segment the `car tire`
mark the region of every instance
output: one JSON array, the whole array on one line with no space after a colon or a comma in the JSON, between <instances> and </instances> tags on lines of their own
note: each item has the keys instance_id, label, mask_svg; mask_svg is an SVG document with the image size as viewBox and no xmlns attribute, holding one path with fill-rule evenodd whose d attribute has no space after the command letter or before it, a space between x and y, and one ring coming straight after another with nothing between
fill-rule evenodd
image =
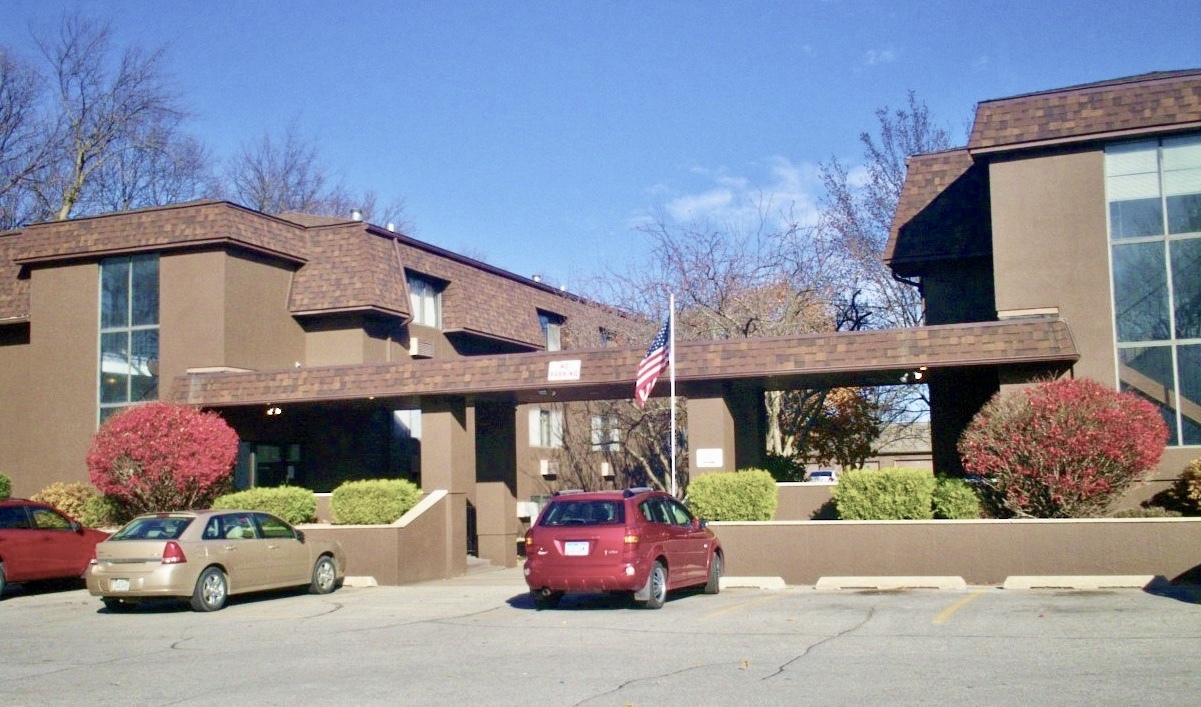
<instances>
[{"instance_id":1,"label":"car tire","mask_svg":"<svg viewBox=\"0 0 1201 707\"><path fill-rule=\"evenodd\" d=\"M720 579L722 575L723 567L723 562L721 554L715 553L712 557L710 562L708 580L704 588L704 593L709 594L718 594L720 590Z\"/></svg>"},{"instance_id":2,"label":"car tire","mask_svg":"<svg viewBox=\"0 0 1201 707\"><path fill-rule=\"evenodd\" d=\"M103 597L102 601L107 610L112 613L126 613L134 611L137 607L137 603L132 601L107 597Z\"/></svg>"},{"instance_id":3,"label":"car tire","mask_svg":"<svg viewBox=\"0 0 1201 707\"><path fill-rule=\"evenodd\" d=\"M337 585L337 573L335 561L328 555L322 555L316 562L313 569L309 592L315 594L328 594L334 591Z\"/></svg>"},{"instance_id":4,"label":"car tire","mask_svg":"<svg viewBox=\"0 0 1201 707\"><path fill-rule=\"evenodd\" d=\"M551 592L545 593L541 590L531 590L530 594L534 604L537 609L550 609L558 606L564 594L563 592Z\"/></svg>"},{"instance_id":5,"label":"car tire","mask_svg":"<svg viewBox=\"0 0 1201 707\"><path fill-rule=\"evenodd\" d=\"M667 571L665 565L659 561L655 561L648 575L647 582L642 593L648 598L637 600L644 609L659 609L664 605L667 591Z\"/></svg>"},{"instance_id":6,"label":"car tire","mask_svg":"<svg viewBox=\"0 0 1201 707\"><path fill-rule=\"evenodd\" d=\"M2 598L4 591L6 583L6 577L4 569L4 564L0 561L0 598Z\"/></svg>"},{"instance_id":7,"label":"car tire","mask_svg":"<svg viewBox=\"0 0 1201 707\"><path fill-rule=\"evenodd\" d=\"M209 612L219 610L225 606L228 595L228 584L225 575L219 567L211 566L203 571L197 581L190 603L192 610L199 612Z\"/></svg>"}]
</instances>

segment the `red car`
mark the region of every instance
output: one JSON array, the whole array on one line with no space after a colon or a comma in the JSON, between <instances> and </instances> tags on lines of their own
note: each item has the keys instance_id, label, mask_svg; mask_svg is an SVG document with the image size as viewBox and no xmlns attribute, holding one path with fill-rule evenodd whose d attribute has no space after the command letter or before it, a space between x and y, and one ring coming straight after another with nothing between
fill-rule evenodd
<instances>
[{"instance_id":1,"label":"red car","mask_svg":"<svg viewBox=\"0 0 1201 707\"><path fill-rule=\"evenodd\" d=\"M560 492L553 496L525 537L525 578L537 608L555 607L566 592L630 592L637 603L653 610L662 607L668 591L692 585L703 585L705 593L717 594L725 560L719 540L705 522L695 518L683 504L669 494L646 488L635 488L622 491Z\"/></svg>"},{"instance_id":2,"label":"red car","mask_svg":"<svg viewBox=\"0 0 1201 707\"><path fill-rule=\"evenodd\" d=\"M77 578L83 577L95 555L95 545L108 537L107 533L86 527L49 505L22 499L0 500L0 595L7 582L25 582Z\"/></svg>"}]
</instances>

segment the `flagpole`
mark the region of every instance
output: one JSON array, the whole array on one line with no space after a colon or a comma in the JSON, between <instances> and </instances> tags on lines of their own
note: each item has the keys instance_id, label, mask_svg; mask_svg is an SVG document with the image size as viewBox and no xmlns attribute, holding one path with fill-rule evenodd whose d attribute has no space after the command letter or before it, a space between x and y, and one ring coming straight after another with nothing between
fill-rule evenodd
<instances>
[{"instance_id":1,"label":"flagpole","mask_svg":"<svg viewBox=\"0 0 1201 707\"><path fill-rule=\"evenodd\" d=\"M676 355L675 336L675 303L674 292L669 296L669 352L670 384L670 430L671 442L670 446L671 462L671 496L677 496L676 446L677 442L676 429L676 382L675 359Z\"/></svg>"}]
</instances>

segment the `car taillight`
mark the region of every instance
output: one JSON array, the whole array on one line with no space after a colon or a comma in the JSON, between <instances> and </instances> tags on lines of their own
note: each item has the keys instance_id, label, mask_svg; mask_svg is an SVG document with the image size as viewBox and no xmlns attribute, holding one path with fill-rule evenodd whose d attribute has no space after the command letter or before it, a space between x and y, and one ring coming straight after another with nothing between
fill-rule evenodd
<instances>
[{"instance_id":1,"label":"car taillight","mask_svg":"<svg viewBox=\"0 0 1201 707\"><path fill-rule=\"evenodd\" d=\"M639 535L633 533L624 535L623 539L623 543L627 545L637 545L640 541Z\"/></svg>"},{"instance_id":2,"label":"car taillight","mask_svg":"<svg viewBox=\"0 0 1201 707\"><path fill-rule=\"evenodd\" d=\"M178 543L174 541L169 541L164 548L162 559L162 564L173 564L186 563L187 559L182 549Z\"/></svg>"}]
</instances>

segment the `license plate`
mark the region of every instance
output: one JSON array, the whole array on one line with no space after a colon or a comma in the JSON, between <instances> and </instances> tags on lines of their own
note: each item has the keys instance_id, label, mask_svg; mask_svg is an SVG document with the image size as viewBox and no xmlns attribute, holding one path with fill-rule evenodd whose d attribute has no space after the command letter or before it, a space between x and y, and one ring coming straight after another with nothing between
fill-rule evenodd
<instances>
[{"instance_id":1,"label":"license plate","mask_svg":"<svg viewBox=\"0 0 1201 707\"><path fill-rule=\"evenodd\" d=\"M564 546L564 554L567 556L587 556L589 549L589 543L586 541L567 541Z\"/></svg>"},{"instance_id":2,"label":"license plate","mask_svg":"<svg viewBox=\"0 0 1201 707\"><path fill-rule=\"evenodd\" d=\"M130 587L130 579L112 579L110 582L110 591L128 591Z\"/></svg>"}]
</instances>

